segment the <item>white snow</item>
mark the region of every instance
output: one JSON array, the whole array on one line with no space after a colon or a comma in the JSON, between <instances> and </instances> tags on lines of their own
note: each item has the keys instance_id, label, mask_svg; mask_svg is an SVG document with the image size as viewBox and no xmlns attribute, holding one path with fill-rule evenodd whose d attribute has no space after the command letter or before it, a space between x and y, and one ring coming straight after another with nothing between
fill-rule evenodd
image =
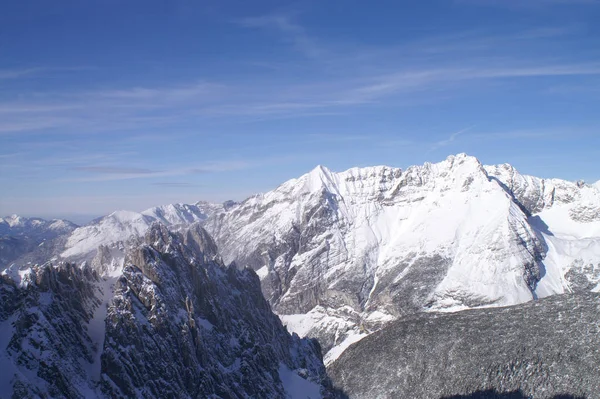
<instances>
[{"instance_id":1,"label":"white snow","mask_svg":"<svg viewBox=\"0 0 600 399\"><path fill-rule=\"evenodd\" d=\"M284 387L287 399L318 399L322 398L319 385L303 378L290 369L284 364L280 362L279 371L279 375Z\"/></svg>"},{"instance_id":2,"label":"white snow","mask_svg":"<svg viewBox=\"0 0 600 399\"><path fill-rule=\"evenodd\" d=\"M29 283L31 283L34 278L33 270L30 268L25 269L21 269L15 264L11 264L7 269L3 270L0 274L8 277L12 280L20 287L27 287Z\"/></svg>"},{"instance_id":3,"label":"white snow","mask_svg":"<svg viewBox=\"0 0 600 399\"><path fill-rule=\"evenodd\" d=\"M340 343L331 349L324 357L324 362L325 366L329 366L332 363L351 345L359 341L369 335L366 333L357 333L353 331Z\"/></svg>"},{"instance_id":4,"label":"white snow","mask_svg":"<svg viewBox=\"0 0 600 399\"><path fill-rule=\"evenodd\" d=\"M536 287L536 296L541 297L572 291L564 275L573 268L578 268L580 273L586 274L590 282L598 281L598 276L594 275L595 269L600 267L600 184L584 185L557 179L544 179L520 174L509 164L494 166L486 166L487 170L499 179L518 195L535 204L536 210L529 222L543 238L548 247L543 263L545 268L543 277Z\"/></svg>"},{"instance_id":5,"label":"white snow","mask_svg":"<svg viewBox=\"0 0 600 399\"><path fill-rule=\"evenodd\" d=\"M106 320L108 305L113 296L113 286L117 278L103 278L97 288L100 293L101 304L95 309L93 316L88 325L88 334L92 341L95 354L93 363L85 365L87 373L95 381L100 381L101 373L101 357L103 350L105 334Z\"/></svg>"},{"instance_id":6,"label":"white snow","mask_svg":"<svg viewBox=\"0 0 600 399\"><path fill-rule=\"evenodd\" d=\"M267 277L269 273L268 266L266 265L255 271L261 281L266 277Z\"/></svg>"},{"instance_id":7,"label":"white snow","mask_svg":"<svg viewBox=\"0 0 600 399\"><path fill-rule=\"evenodd\" d=\"M282 322L290 332L296 333L299 337L307 337L314 333L325 333L335 336L334 346L324 355L324 359L327 365L336 359L349 345L367 335L356 322L359 318L359 314L350 307L346 306L338 309L329 309L322 306L317 306L305 314L283 315L279 315ZM385 317L383 313L377 312L379 317Z\"/></svg>"},{"instance_id":8,"label":"white snow","mask_svg":"<svg viewBox=\"0 0 600 399\"><path fill-rule=\"evenodd\" d=\"M16 214L14 214L6 218L3 218L4 221L8 223L8 225L12 228L16 227L23 226L25 222L25 218L22 217Z\"/></svg>"}]
</instances>

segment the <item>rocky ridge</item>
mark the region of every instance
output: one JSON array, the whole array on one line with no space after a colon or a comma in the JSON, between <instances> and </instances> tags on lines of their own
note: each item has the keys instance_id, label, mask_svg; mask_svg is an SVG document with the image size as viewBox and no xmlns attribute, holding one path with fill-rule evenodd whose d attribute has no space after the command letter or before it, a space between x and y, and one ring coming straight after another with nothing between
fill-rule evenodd
<instances>
[{"instance_id":1,"label":"rocky ridge","mask_svg":"<svg viewBox=\"0 0 600 399\"><path fill-rule=\"evenodd\" d=\"M10 392L19 397L52 396L68 397L128 397L151 398L225 397L234 398L296 396L295 388L300 387L311 397L327 397L330 393L318 343L288 333L262 296L259 280L253 271L223 266L213 241L197 223L174 234L160 223L153 223L139 244L126 250L125 266L120 277L103 278L87 264L77 267L70 263L38 266L25 270L10 269L3 272L0 281L1 364L3 369L0 392Z\"/></svg>"}]
</instances>

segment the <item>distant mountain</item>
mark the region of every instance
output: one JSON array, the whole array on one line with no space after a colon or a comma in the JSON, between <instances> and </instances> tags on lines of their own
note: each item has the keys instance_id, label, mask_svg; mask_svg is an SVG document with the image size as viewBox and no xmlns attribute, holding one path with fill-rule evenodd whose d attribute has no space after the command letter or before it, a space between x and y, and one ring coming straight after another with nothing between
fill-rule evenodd
<instances>
[{"instance_id":1,"label":"distant mountain","mask_svg":"<svg viewBox=\"0 0 600 399\"><path fill-rule=\"evenodd\" d=\"M126 248L139 242L154 222L159 222L173 229L184 227L196 222L202 222L212 213L232 206L229 202L224 204L214 204L202 202L191 205L185 204L173 204L151 208L143 212L117 211L106 216L95 219L87 225L74 229L63 239L55 242L45 248L37 248L16 260L17 264L21 266L45 262L49 260L57 261L62 260L80 263L85 261L91 262L98 267L98 271L103 275L119 275L123 265Z\"/></svg>"},{"instance_id":2,"label":"distant mountain","mask_svg":"<svg viewBox=\"0 0 600 399\"><path fill-rule=\"evenodd\" d=\"M238 270L222 264L214 243L196 223L175 233L156 221L148 228L138 244L127 247L125 254L125 266L116 278L102 278L89 265L77 266L70 263L47 264L23 270L8 268L0 277L0 394L14 397L185 398L223 397L232 398L262 397L319 398L331 395L318 343L288 333L262 296L259 280L251 270Z\"/></svg>"},{"instance_id":3,"label":"distant mountain","mask_svg":"<svg viewBox=\"0 0 600 399\"><path fill-rule=\"evenodd\" d=\"M532 398L540 399L561 398L597 398L600 391L598 372L600 353L597 349L600 338L600 294L581 293L556 296L512 307L469 310L446 314L424 313L391 323L380 331L349 347L328 370L334 384L350 398L414 398L429 399L452 398Z\"/></svg>"},{"instance_id":4,"label":"distant mountain","mask_svg":"<svg viewBox=\"0 0 600 399\"><path fill-rule=\"evenodd\" d=\"M19 236L25 236L51 238L63 234L69 233L79 226L66 220L60 219L47 220L39 218L28 218L16 215L11 215L11 216L0 218L0 235Z\"/></svg>"},{"instance_id":5,"label":"distant mountain","mask_svg":"<svg viewBox=\"0 0 600 399\"><path fill-rule=\"evenodd\" d=\"M32 251L41 245L49 245L45 243L53 240L62 235L69 234L78 227L73 223L63 219L46 220L39 218L28 218L16 215L12 215L4 218L0 218L0 270L10 265L10 263L25 254Z\"/></svg>"}]
</instances>

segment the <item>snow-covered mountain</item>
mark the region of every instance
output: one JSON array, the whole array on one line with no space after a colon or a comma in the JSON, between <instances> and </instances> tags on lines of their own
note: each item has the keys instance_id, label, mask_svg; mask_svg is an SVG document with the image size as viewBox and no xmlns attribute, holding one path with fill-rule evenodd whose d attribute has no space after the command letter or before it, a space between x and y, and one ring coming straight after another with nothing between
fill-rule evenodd
<instances>
[{"instance_id":1,"label":"snow-covered mountain","mask_svg":"<svg viewBox=\"0 0 600 399\"><path fill-rule=\"evenodd\" d=\"M597 324L600 317L600 294L581 293L556 296L511 307L469 310L447 314L424 313L394 322L349 348L328 370L333 382L351 399L387 398L419 398L424 399L457 398L521 398L556 399L597 398L600 391L600 379L598 375L600 329Z\"/></svg>"},{"instance_id":2,"label":"snow-covered mountain","mask_svg":"<svg viewBox=\"0 0 600 399\"><path fill-rule=\"evenodd\" d=\"M69 263L37 266L24 270L9 267L0 278L0 396L23 397L107 398L122 397L138 398L263 397L315 398L330 397L330 390L318 343L288 333L262 296L259 279L252 270L240 270L222 265L213 240L196 224L173 234L161 223L153 223L137 245L127 248L125 266L118 278L102 278L86 264L80 267Z\"/></svg>"},{"instance_id":3,"label":"snow-covered mountain","mask_svg":"<svg viewBox=\"0 0 600 399\"><path fill-rule=\"evenodd\" d=\"M600 233L596 219L600 205L600 195L596 187L557 180L546 180L520 175L507 165L485 167L475 158L460 153L439 163L410 167L404 171L387 167L355 168L337 174L321 166L301 177L287 182L270 192L252 197L230 210L215 214L204 223L214 237L226 262L254 268L261 278L264 295L292 331L318 338L327 352L326 361L331 362L349 345L395 319L424 310L452 311L481 306L503 306L579 289L597 289L600 273Z\"/></svg>"},{"instance_id":4,"label":"snow-covered mountain","mask_svg":"<svg viewBox=\"0 0 600 399\"><path fill-rule=\"evenodd\" d=\"M240 203L183 205L177 204L153 208L140 213L119 211L77 229L51 249L39 249L20 259L20 264L42 263L50 259L86 262L104 277L121 275L128 249L137 246L152 224L159 221L174 231L199 221L214 238L226 264L235 262L239 268L250 267L259 275L265 297L290 330L300 335L318 338L327 353L326 360L329 364L349 345L394 320L422 311L453 311L475 307L512 305L551 295L583 290L600 290L600 186L554 179L542 179L521 174L509 165L484 166L475 158L460 153L439 163L410 167L405 170L383 166L350 169L339 173L320 167L267 193L253 196Z\"/></svg>"},{"instance_id":5,"label":"snow-covered mountain","mask_svg":"<svg viewBox=\"0 0 600 399\"><path fill-rule=\"evenodd\" d=\"M0 270L8 266L13 261L42 245L55 245L51 241L63 235L68 234L77 228L75 224L63 219L46 220L39 218L28 218L16 215L12 215L4 218L0 218Z\"/></svg>"}]
</instances>

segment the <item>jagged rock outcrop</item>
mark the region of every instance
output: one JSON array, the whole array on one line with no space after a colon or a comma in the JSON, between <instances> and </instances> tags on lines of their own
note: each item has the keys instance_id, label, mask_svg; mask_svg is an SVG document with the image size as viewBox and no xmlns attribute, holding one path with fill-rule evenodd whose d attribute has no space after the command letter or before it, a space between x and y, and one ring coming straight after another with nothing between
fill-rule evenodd
<instances>
[{"instance_id":1,"label":"jagged rock outcrop","mask_svg":"<svg viewBox=\"0 0 600 399\"><path fill-rule=\"evenodd\" d=\"M448 397L496 397L474 395L483 392L503 394L520 392L523 398L549 399L556 397L596 398L600 391L598 342L600 338L600 295L591 293L560 295L512 307L469 310L446 314L421 314L393 323L348 348L328 370L335 384L350 398L409 398L436 399Z\"/></svg>"},{"instance_id":2,"label":"jagged rock outcrop","mask_svg":"<svg viewBox=\"0 0 600 399\"><path fill-rule=\"evenodd\" d=\"M37 267L16 273L4 273L0 278L0 370L0 398L66 397L72 398L86 396L91 390L86 367L94 362L94 351L98 350L85 328L93 317L93 311L99 304L97 289L98 275L88 267L80 268L68 262L57 265Z\"/></svg>"},{"instance_id":3,"label":"jagged rock outcrop","mask_svg":"<svg viewBox=\"0 0 600 399\"><path fill-rule=\"evenodd\" d=\"M258 278L253 271L224 266L221 262L216 246L208 234L196 224L177 233L170 232L163 224L155 223L149 228L140 244L127 249L124 269L119 277L102 279L87 265L80 269L70 264L38 266L27 271L11 270L3 273L0 283L0 321L2 329L0 359L3 371L0 394L11 392L18 397L50 395L54 397L94 397L189 398L212 397L234 398L295 396L298 386L311 397L327 397L330 393L318 342L289 335L262 295Z\"/></svg>"}]
</instances>

